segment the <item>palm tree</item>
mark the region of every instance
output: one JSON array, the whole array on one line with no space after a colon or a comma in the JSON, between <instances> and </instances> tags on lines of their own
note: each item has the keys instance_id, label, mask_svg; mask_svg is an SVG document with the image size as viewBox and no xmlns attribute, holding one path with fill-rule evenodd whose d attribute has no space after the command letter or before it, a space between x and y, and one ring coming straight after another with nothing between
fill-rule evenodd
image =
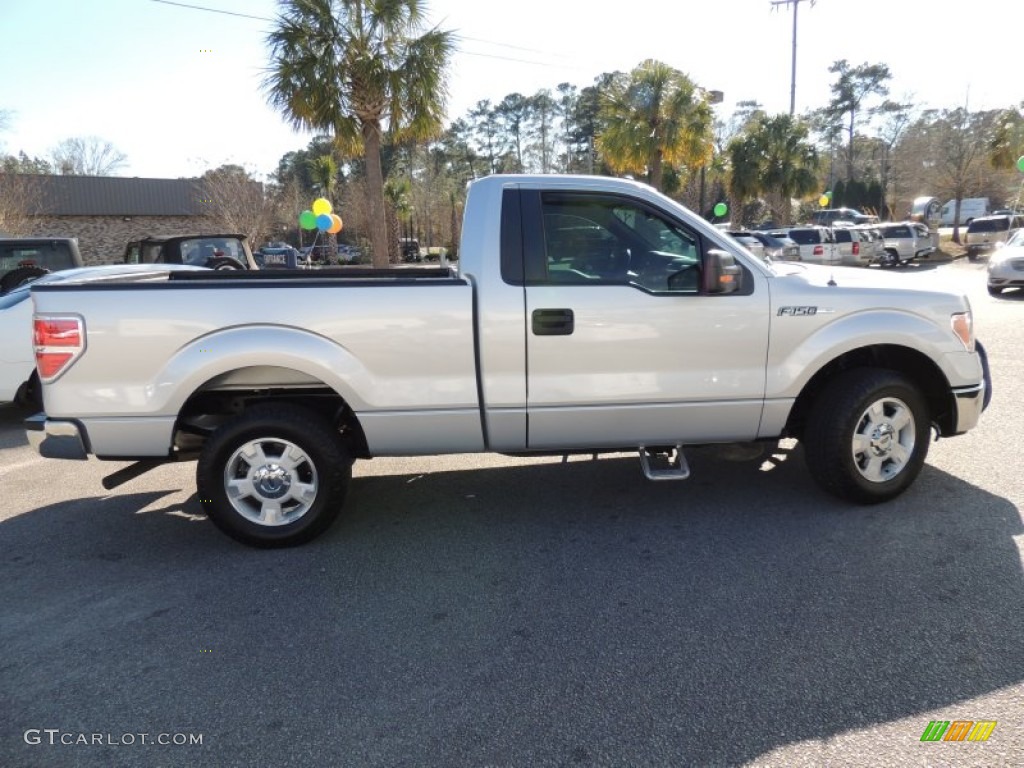
<instances>
[{"instance_id":1,"label":"palm tree","mask_svg":"<svg viewBox=\"0 0 1024 768\"><path fill-rule=\"evenodd\" d=\"M392 178L386 182L384 188L386 215L389 234L389 259L391 263L397 263L403 261L400 222L406 220L413 210L410 201L410 183L408 179L400 178Z\"/></svg>"},{"instance_id":2,"label":"palm tree","mask_svg":"<svg viewBox=\"0 0 1024 768\"><path fill-rule=\"evenodd\" d=\"M334 157L328 154L313 157L309 162L308 167L310 177L317 192L328 200L332 199L336 191L339 166Z\"/></svg>"},{"instance_id":3,"label":"palm tree","mask_svg":"<svg viewBox=\"0 0 1024 768\"><path fill-rule=\"evenodd\" d=\"M652 186L662 189L664 164L683 164L696 167L710 160L712 148L712 111L704 92L685 74L659 61L646 60L627 75L620 73L613 77L601 101L601 114L604 126L596 142L603 158L614 171L646 174Z\"/></svg>"},{"instance_id":4,"label":"palm tree","mask_svg":"<svg viewBox=\"0 0 1024 768\"><path fill-rule=\"evenodd\" d=\"M805 123L787 114L780 114L773 116L759 115L742 134L731 141L727 149L731 162L730 197L734 210L740 210L745 201L761 196L767 197L775 219L787 222L791 220L790 201L792 197L802 197L816 190L818 183L819 156L816 149L808 140L808 129Z\"/></svg>"},{"instance_id":5,"label":"palm tree","mask_svg":"<svg viewBox=\"0 0 1024 768\"><path fill-rule=\"evenodd\" d=\"M308 171L316 191L320 196L333 202L337 187L339 167L337 162L331 154L323 154L311 158L308 162ZM333 254L337 254L337 239L335 234L325 233L321 245L326 245L333 261ZM320 232L316 237L320 238Z\"/></svg>"},{"instance_id":6,"label":"palm tree","mask_svg":"<svg viewBox=\"0 0 1024 768\"><path fill-rule=\"evenodd\" d=\"M440 133L447 95L446 70L454 45L453 33L434 28L414 38L421 29L426 5L420 0L282 0L283 10L267 40L271 50L271 61L264 84L271 105L278 109L296 129L330 133L341 157L364 157L374 267L385 267L388 263L388 244L384 200L384 186L380 155L385 131L395 141L428 139Z\"/></svg>"}]
</instances>

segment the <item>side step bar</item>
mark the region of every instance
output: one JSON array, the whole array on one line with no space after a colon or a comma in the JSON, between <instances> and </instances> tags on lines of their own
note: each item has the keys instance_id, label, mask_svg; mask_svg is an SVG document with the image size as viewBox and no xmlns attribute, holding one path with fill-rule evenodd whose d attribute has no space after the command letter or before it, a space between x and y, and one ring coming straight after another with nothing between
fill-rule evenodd
<instances>
[{"instance_id":1,"label":"side step bar","mask_svg":"<svg viewBox=\"0 0 1024 768\"><path fill-rule=\"evenodd\" d=\"M646 478L651 481L682 480L687 479L691 473L683 452L683 444L677 444L669 453L663 450L651 452L643 445L639 446L639 456L642 470ZM652 467L652 459L663 466Z\"/></svg>"}]
</instances>

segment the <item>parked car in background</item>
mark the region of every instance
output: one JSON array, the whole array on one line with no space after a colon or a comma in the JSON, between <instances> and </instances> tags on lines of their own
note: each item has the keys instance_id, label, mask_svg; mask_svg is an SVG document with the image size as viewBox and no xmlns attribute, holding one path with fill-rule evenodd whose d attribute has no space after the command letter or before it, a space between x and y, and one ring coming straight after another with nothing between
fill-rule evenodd
<instances>
[{"instance_id":1,"label":"parked car in background","mask_svg":"<svg viewBox=\"0 0 1024 768\"><path fill-rule=\"evenodd\" d=\"M800 260L804 262L823 264L838 264L839 260L831 229L823 226L810 225L799 227L792 227L787 230L788 236L798 244L800 249Z\"/></svg>"},{"instance_id":2,"label":"parked car in background","mask_svg":"<svg viewBox=\"0 0 1024 768\"><path fill-rule=\"evenodd\" d=\"M342 264L361 264L364 259L364 255L362 251L359 247L347 244L338 244L338 262Z\"/></svg>"},{"instance_id":3,"label":"parked car in background","mask_svg":"<svg viewBox=\"0 0 1024 768\"><path fill-rule=\"evenodd\" d=\"M1004 245L997 246L990 255L987 266L987 288L990 295L998 296L1007 288L1013 288L1024 289L1024 229L1018 229L1008 240Z\"/></svg>"},{"instance_id":4,"label":"parked car in background","mask_svg":"<svg viewBox=\"0 0 1024 768\"><path fill-rule=\"evenodd\" d=\"M219 270L235 269L242 270L255 270L259 268L249 247L246 236L241 234L214 234L206 235L191 234L168 236L149 236L127 243L123 260L127 264L185 264Z\"/></svg>"},{"instance_id":5,"label":"parked car in background","mask_svg":"<svg viewBox=\"0 0 1024 768\"><path fill-rule=\"evenodd\" d=\"M853 228L861 233L862 243L861 248L862 252L866 251L870 258L869 263L876 264L880 264L885 254L885 246L884 239L877 225L860 225Z\"/></svg>"},{"instance_id":6,"label":"parked car in background","mask_svg":"<svg viewBox=\"0 0 1024 768\"><path fill-rule=\"evenodd\" d=\"M969 261L975 261L979 256L989 254L1000 244L1005 244L1014 233L1024 225L1024 216L1016 215L995 215L976 218L968 225L964 240L964 244Z\"/></svg>"},{"instance_id":7,"label":"parked car in background","mask_svg":"<svg viewBox=\"0 0 1024 768\"><path fill-rule=\"evenodd\" d=\"M926 225L916 222L906 222L881 223L877 228L883 237L885 252L880 263L882 267L891 267L909 263L915 259L929 256L935 249L934 240Z\"/></svg>"},{"instance_id":8,"label":"parked car in background","mask_svg":"<svg viewBox=\"0 0 1024 768\"><path fill-rule=\"evenodd\" d=\"M303 268L307 266L307 258L295 248L285 243L270 243L253 253L254 258L261 269L278 269L283 268L292 269Z\"/></svg>"},{"instance_id":9,"label":"parked car in background","mask_svg":"<svg viewBox=\"0 0 1024 768\"><path fill-rule=\"evenodd\" d=\"M765 253L771 260L794 261L800 261L800 246L784 232L778 231L774 232L752 231L750 234L759 240L764 247Z\"/></svg>"},{"instance_id":10,"label":"parked car in background","mask_svg":"<svg viewBox=\"0 0 1024 768\"><path fill-rule=\"evenodd\" d=\"M338 259L338 249L327 244L319 244L314 246L307 246L301 249L301 253L305 258L309 266L332 266L336 264Z\"/></svg>"},{"instance_id":11,"label":"parked car in background","mask_svg":"<svg viewBox=\"0 0 1024 768\"><path fill-rule=\"evenodd\" d=\"M760 259L764 260L766 256L765 248L762 242L751 232L743 230L732 230L727 233Z\"/></svg>"},{"instance_id":12,"label":"parked car in background","mask_svg":"<svg viewBox=\"0 0 1024 768\"><path fill-rule=\"evenodd\" d=\"M862 213L854 209L842 207L844 208L824 209L818 210L813 212L811 220L813 224L821 226L832 226L838 221L844 221L853 224L873 223L877 221L877 217Z\"/></svg>"},{"instance_id":13,"label":"parked car in background","mask_svg":"<svg viewBox=\"0 0 1024 768\"><path fill-rule=\"evenodd\" d=\"M839 263L848 266L866 266L870 264L872 259L871 251L863 246L863 238L860 231L852 226L846 227L834 226L832 230L833 240Z\"/></svg>"},{"instance_id":14,"label":"parked car in background","mask_svg":"<svg viewBox=\"0 0 1024 768\"><path fill-rule=\"evenodd\" d=\"M50 272L82 267L83 263L76 238L0 238L0 295L4 295L16 287Z\"/></svg>"},{"instance_id":15,"label":"parked car in background","mask_svg":"<svg viewBox=\"0 0 1024 768\"><path fill-rule=\"evenodd\" d=\"M990 211L989 198L963 198L961 202L959 221L956 218L955 199L947 201L942 207L940 217L941 226L948 227L959 225L968 225L976 218L988 215Z\"/></svg>"},{"instance_id":16,"label":"parked car in background","mask_svg":"<svg viewBox=\"0 0 1024 768\"><path fill-rule=\"evenodd\" d=\"M201 270L203 268L183 265L104 265L68 269L47 273L20 285L0 297L0 402L14 402L33 413L42 410L41 392L35 366L32 325L33 303L29 300L31 288L37 284L96 282L115 279L133 281L160 280L165 282L170 272L180 270Z\"/></svg>"}]
</instances>

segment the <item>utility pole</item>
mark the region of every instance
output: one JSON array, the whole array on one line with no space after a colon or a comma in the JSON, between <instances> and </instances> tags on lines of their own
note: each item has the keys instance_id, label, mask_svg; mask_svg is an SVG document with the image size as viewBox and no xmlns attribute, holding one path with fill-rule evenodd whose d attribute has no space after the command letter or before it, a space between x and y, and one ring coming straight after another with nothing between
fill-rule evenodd
<instances>
[{"instance_id":1,"label":"utility pole","mask_svg":"<svg viewBox=\"0 0 1024 768\"><path fill-rule=\"evenodd\" d=\"M798 9L800 2L810 2L812 8L817 0L771 0L772 9L775 10L780 6L788 6L792 5L793 11L792 54L791 96L790 105L790 117L795 114L796 67L797 57L797 29Z\"/></svg>"}]
</instances>

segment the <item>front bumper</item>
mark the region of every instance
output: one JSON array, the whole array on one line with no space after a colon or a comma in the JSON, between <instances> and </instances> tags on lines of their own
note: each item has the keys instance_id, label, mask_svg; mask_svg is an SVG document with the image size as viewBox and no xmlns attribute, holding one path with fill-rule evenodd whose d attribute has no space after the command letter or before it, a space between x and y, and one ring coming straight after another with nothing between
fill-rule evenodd
<instances>
[{"instance_id":1,"label":"front bumper","mask_svg":"<svg viewBox=\"0 0 1024 768\"><path fill-rule=\"evenodd\" d=\"M24 423L28 442L44 458L83 460L89 458L82 430L76 422L63 420L47 420L45 413L39 413L26 419Z\"/></svg>"},{"instance_id":2,"label":"front bumper","mask_svg":"<svg viewBox=\"0 0 1024 768\"><path fill-rule=\"evenodd\" d=\"M981 414L989 405L992 395L992 384L989 364L986 351L980 342L976 342L976 348L983 368L983 381L975 385L953 388L952 393L956 401L956 422L954 435L963 434L977 425Z\"/></svg>"}]
</instances>

